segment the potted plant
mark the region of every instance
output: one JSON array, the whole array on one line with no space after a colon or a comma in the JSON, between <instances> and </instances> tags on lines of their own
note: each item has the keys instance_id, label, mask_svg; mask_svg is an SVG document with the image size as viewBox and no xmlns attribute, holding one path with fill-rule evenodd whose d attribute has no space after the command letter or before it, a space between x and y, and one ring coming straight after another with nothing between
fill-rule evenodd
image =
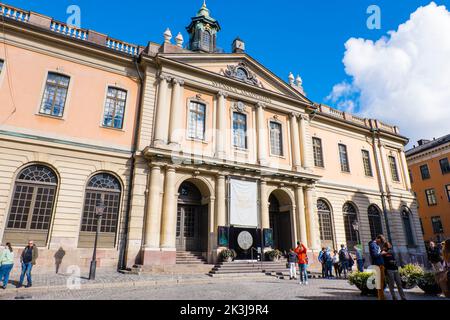
<instances>
[{"instance_id":1,"label":"potted plant","mask_svg":"<svg viewBox=\"0 0 450 320\"><path fill-rule=\"evenodd\" d=\"M412 264L408 264L400 268L399 271L402 281L402 285L404 289L410 289L414 288L417 284L418 280L424 275L424 271L420 266Z\"/></svg>"},{"instance_id":2,"label":"potted plant","mask_svg":"<svg viewBox=\"0 0 450 320\"><path fill-rule=\"evenodd\" d=\"M266 253L270 260L271 261L278 262L282 256L283 255L282 252L276 249L274 250L269 251Z\"/></svg>"},{"instance_id":3,"label":"potted plant","mask_svg":"<svg viewBox=\"0 0 450 320\"><path fill-rule=\"evenodd\" d=\"M435 295L442 293L442 292L441 288L437 282L436 283L435 273L431 272L425 272L422 277L419 278L417 282L419 288L423 290L426 294Z\"/></svg>"},{"instance_id":4,"label":"potted plant","mask_svg":"<svg viewBox=\"0 0 450 320\"><path fill-rule=\"evenodd\" d=\"M226 262L232 262L236 256L235 252L233 250L229 249L225 249L221 251L220 255L223 261Z\"/></svg>"},{"instance_id":5,"label":"potted plant","mask_svg":"<svg viewBox=\"0 0 450 320\"><path fill-rule=\"evenodd\" d=\"M378 290L374 289L369 289L368 285L369 279L373 274L372 272L354 272L350 274L349 273L348 280L350 284L355 286L361 291L361 295L376 295Z\"/></svg>"}]
</instances>

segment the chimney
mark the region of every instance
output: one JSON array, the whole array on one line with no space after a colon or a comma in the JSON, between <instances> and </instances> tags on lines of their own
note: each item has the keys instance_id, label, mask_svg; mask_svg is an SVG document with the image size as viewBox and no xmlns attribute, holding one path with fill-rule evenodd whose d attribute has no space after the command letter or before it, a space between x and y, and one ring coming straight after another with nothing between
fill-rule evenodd
<instances>
[{"instance_id":1,"label":"chimney","mask_svg":"<svg viewBox=\"0 0 450 320\"><path fill-rule=\"evenodd\" d=\"M422 139L418 141L418 145L421 146L426 144L430 142L430 140Z\"/></svg>"}]
</instances>

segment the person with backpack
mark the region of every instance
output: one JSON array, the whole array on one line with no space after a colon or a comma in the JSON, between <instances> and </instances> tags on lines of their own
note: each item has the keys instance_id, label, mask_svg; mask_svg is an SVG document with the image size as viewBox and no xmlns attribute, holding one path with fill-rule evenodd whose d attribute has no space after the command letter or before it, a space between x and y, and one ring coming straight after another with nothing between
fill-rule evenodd
<instances>
[{"instance_id":1,"label":"person with backpack","mask_svg":"<svg viewBox=\"0 0 450 320\"><path fill-rule=\"evenodd\" d=\"M364 258L362 252L362 245L360 244L356 245L354 247L356 255L356 259L358 272L364 272Z\"/></svg>"},{"instance_id":2,"label":"person with backpack","mask_svg":"<svg viewBox=\"0 0 450 320\"><path fill-rule=\"evenodd\" d=\"M326 279L330 279L333 278L332 271L333 265L333 261L330 248L326 248L324 253L323 255L323 259L325 266L325 277Z\"/></svg>"},{"instance_id":3,"label":"person with backpack","mask_svg":"<svg viewBox=\"0 0 450 320\"><path fill-rule=\"evenodd\" d=\"M396 285L399 293L402 300L406 300L405 294L403 290L401 278L399 272L399 268L392 249L392 246L389 242L385 242L383 246L381 254L383 258L385 270L388 282L389 290L392 296L392 300L398 300L394 290L394 282Z\"/></svg>"},{"instance_id":4,"label":"person with backpack","mask_svg":"<svg viewBox=\"0 0 450 320\"><path fill-rule=\"evenodd\" d=\"M443 266L442 265L443 259L441 255L441 249L432 241L430 241L429 245L427 248L427 253L428 259L432 266L434 270L434 271L439 272L443 270Z\"/></svg>"},{"instance_id":5,"label":"person with backpack","mask_svg":"<svg viewBox=\"0 0 450 320\"><path fill-rule=\"evenodd\" d=\"M341 248L339 252L339 262L344 273L344 278L347 279L347 275L349 268L350 263L350 259L352 259L345 245L341 245Z\"/></svg>"},{"instance_id":6,"label":"person with backpack","mask_svg":"<svg viewBox=\"0 0 450 320\"><path fill-rule=\"evenodd\" d=\"M326 276L326 265L324 260L323 257L326 250L326 248L322 247L321 251L319 252L318 259L319 263L321 263L322 269L322 278L325 278Z\"/></svg>"},{"instance_id":7,"label":"person with backpack","mask_svg":"<svg viewBox=\"0 0 450 320\"><path fill-rule=\"evenodd\" d=\"M9 281L9 276L14 264L14 254L13 249L11 245L11 243L6 243L6 247L5 248L0 255L0 281L3 281L2 288L2 289L6 289Z\"/></svg>"},{"instance_id":8,"label":"person with backpack","mask_svg":"<svg viewBox=\"0 0 450 320\"><path fill-rule=\"evenodd\" d=\"M308 285L308 275L307 270L309 262L307 254L307 250L308 250L305 245L301 242L298 242L298 245L295 251L298 257L299 270L300 274L300 284Z\"/></svg>"},{"instance_id":9,"label":"person with backpack","mask_svg":"<svg viewBox=\"0 0 450 320\"><path fill-rule=\"evenodd\" d=\"M294 249L291 248L289 253L288 254L288 262L290 273L290 280L295 279L297 274L296 268L298 261L298 257L296 253L295 251L294 253Z\"/></svg>"}]
</instances>

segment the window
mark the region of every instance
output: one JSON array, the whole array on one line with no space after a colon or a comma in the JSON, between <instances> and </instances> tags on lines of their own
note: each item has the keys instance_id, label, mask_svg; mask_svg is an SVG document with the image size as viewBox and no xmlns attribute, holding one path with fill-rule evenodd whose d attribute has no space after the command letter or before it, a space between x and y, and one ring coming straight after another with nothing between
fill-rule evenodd
<instances>
[{"instance_id":1,"label":"window","mask_svg":"<svg viewBox=\"0 0 450 320\"><path fill-rule=\"evenodd\" d=\"M334 247L334 243L332 219L330 206L323 200L319 199L317 203L318 212L320 229L320 237L322 242L322 246L327 247Z\"/></svg>"},{"instance_id":2,"label":"window","mask_svg":"<svg viewBox=\"0 0 450 320\"><path fill-rule=\"evenodd\" d=\"M449 203L450 201L450 185L446 185L446 191L448 199Z\"/></svg>"},{"instance_id":3,"label":"window","mask_svg":"<svg viewBox=\"0 0 450 320\"><path fill-rule=\"evenodd\" d=\"M357 220L357 213L356 209L354 205L350 203L346 203L343 208L344 224L346 236L347 243L347 247L352 249L354 245L358 244L358 233L357 235L358 230L356 228L355 230L355 224L357 228L358 221Z\"/></svg>"},{"instance_id":4,"label":"window","mask_svg":"<svg viewBox=\"0 0 450 320\"><path fill-rule=\"evenodd\" d=\"M40 110L41 114L49 115L57 117L62 117L64 112L65 105L67 96L70 78L69 77L54 73L49 73L47 79L44 94L41 105Z\"/></svg>"},{"instance_id":5,"label":"window","mask_svg":"<svg viewBox=\"0 0 450 320\"><path fill-rule=\"evenodd\" d=\"M105 105L104 115L103 122L103 126L108 127L119 129L123 128L124 113L126 102L127 96L127 92L123 90L116 88L112 87L108 87L108 90Z\"/></svg>"},{"instance_id":6,"label":"window","mask_svg":"<svg viewBox=\"0 0 450 320\"><path fill-rule=\"evenodd\" d=\"M211 42L211 35L209 31L204 31L203 34L202 39L202 43L203 49L207 50L208 51L210 50Z\"/></svg>"},{"instance_id":7,"label":"window","mask_svg":"<svg viewBox=\"0 0 450 320\"><path fill-rule=\"evenodd\" d=\"M430 178L430 174L429 169L427 165L422 165L421 167L420 165L421 177L422 175L422 180L425 180Z\"/></svg>"},{"instance_id":8,"label":"window","mask_svg":"<svg viewBox=\"0 0 450 320\"><path fill-rule=\"evenodd\" d=\"M368 213L369 225L371 234L371 238L374 239L379 235L383 234L382 222L381 217L381 212L379 208L375 205L371 205L368 209Z\"/></svg>"},{"instance_id":9,"label":"window","mask_svg":"<svg viewBox=\"0 0 450 320\"><path fill-rule=\"evenodd\" d=\"M321 139L317 138L313 138L313 150L315 166L318 167L324 167L323 152L322 147L322 143Z\"/></svg>"},{"instance_id":10,"label":"window","mask_svg":"<svg viewBox=\"0 0 450 320\"><path fill-rule=\"evenodd\" d=\"M437 201L436 194L434 189L428 189L426 190L425 190L427 201L429 206L432 206L437 205Z\"/></svg>"},{"instance_id":11,"label":"window","mask_svg":"<svg viewBox=\"0 0 450 320\"><path fill-rule=\"evenodd\" d=\"M391 172L391 176L393 181L398 182L400 181L399 175L396 162L396 158L393 156L389 156L389 163Z\"/></svg>"},{"instance_id":12,"label":"window","mask_svg":"<svg viewBox=\"0 0 450 320\"><path fill-rule=\"evenodd\" d=\"M16 244L19 238L23 245L29 239L35 240L37 245L41 246L46 244L47 237L51 222L55 201L58 182L57 176L52 170L45 166L41 165L31 165L20 172L16 181L9 215L5 232L4 242L15 240Z\"/></svg>"},{"instance_id":13,"label":"window","mask_svg":"<svg viewBox=\"0 0 450 320\"><path fill-rule=\"evenodd\" d=\"M339 150L341 167L341 171L346 172L350 172L350 170L348 158L347 149L346 145L340 144L339 145Z\"/></svg>"},{"instance_id":14,"label":"window","mask_svg":"<svg viewBox=\"0 0 450 320\"><path fill-rule=\"evenodd\" d=\"M100 247L114 247L115 236L117 228L120 207L121 191L121 186L118 180L112 175L106 173L102 173L94 176L90 179L86 188L82 222L81 224L80 247L93 247L93 236L97 230L97 218L96 207L102 203L105 207L101 222L99 244Z\"/></svg>"},{"instance_id":15,"label":"window","mask_svg":"<svg viewBox=\"0 0 450 320\"><path fill-rule=\"evenodd\" d=\"M431 218L433 230L434 234L439 234L444 233L443 227L441 219L441 217L437 216Z\"/></svg>"},{"instance_id":16,"label":"window","mask_svg":"<svg viewBox=\"0 0 450 320\"><path fill-rule=\"evenodd\" d=\"M1 76L4 64L4 60L0 59L0 74Z\"/></svg>"},{"instance_id":17,"label":"window","mask_svg":"<svg viewBox=\"0 0 450 320\"><path fill-rule=\"evenodd\" d=\"M276 156L283 156L283 151L282 130L282 126L280 123L271 121L270 124L270 137L271 149L271 153Z\"/></svg>"},{"instance_id":18,"label":"window","mask_svg":"<svg viewBox=\"0 0 450 320\"><path fill-rule=\"evenodd\" d=\"M369 177L373 177L373 173L371 165L370 156L370 155L369 151L365 150L362 150L362 154L363 162L364 167L365 175Z\"/></svg>"},{"instance_id":19,"label":"window","mask_svg":"<svg viewBox=\"0 0 450 320\"><path fill-rule=\"evenodd\" d=\"M191 102L189 110L189 138L193 139L204 140L205 138L205 125L206 109L206 105L198 102Z\"/></svg>"},{"instance_id":20,"label":"window","mask_svg":"<svg viewBox=\"0 0 450 320\"><path fill-rule=\"evenodd\" d=\"M450 172L450 165L448 159L449 158L444 158L439 161L441 169L442 174L446 174Z\"/></svg>"},{"instance_id":21,"label":"window","mask_svg":"<svg viewBox=\"0 0 450 320\"><path fill-rule=\"evenodd\" d=\"M414 246L415 244L412 228L411 223L411 214L409 210L410 209L404 208L402 211L402 218L405 235L408 247L409 246Z\"/></svg>"},{"instance_id":22,"label":"window","mask_svg":"<svg viewBox=\"0 0 450 320\"><path fill-rule=\"evenodd\" d=\"M245 149L247 148L247 116L244 114L236 112L233 112L233 140L234 146L238 148Z\"/></svg>"}]
</instances>

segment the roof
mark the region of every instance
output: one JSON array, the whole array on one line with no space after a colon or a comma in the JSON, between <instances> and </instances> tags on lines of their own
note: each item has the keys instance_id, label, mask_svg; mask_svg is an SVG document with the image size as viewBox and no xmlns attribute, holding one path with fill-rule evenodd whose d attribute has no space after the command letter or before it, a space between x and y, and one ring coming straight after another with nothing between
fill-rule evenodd
<instances>
[{"instance_id":1,"label":"roof","mask_svg":"<svg viewBox=\"0 0 450 320\"><path fill-rule=\"evenodd\" d=\"M429 142L417 147L413 148L409 150L405 153L407 157L417 154L436 147L450 142L450 134L447 135L439 138Z\"/></svg>"}]
</instances>

